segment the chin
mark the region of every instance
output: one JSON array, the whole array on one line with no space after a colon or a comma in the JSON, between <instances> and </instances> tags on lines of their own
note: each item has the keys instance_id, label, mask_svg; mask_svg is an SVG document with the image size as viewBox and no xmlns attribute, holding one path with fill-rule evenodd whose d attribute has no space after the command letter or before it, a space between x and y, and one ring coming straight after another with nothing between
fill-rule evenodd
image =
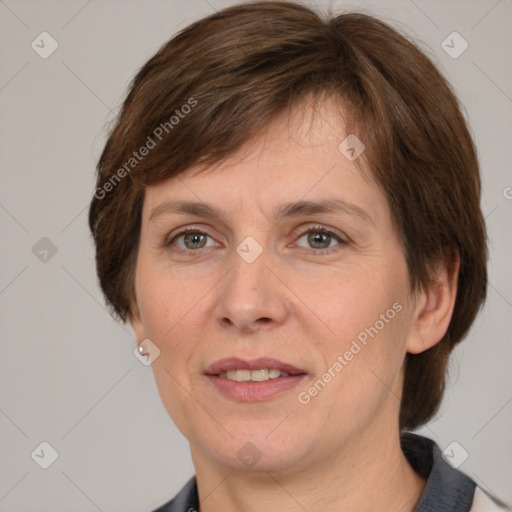
<instances>
[{"instance_id":1,"label":"chin","mask_svg":"<svg viewBox=\"0 0 512 512\"><path fill-rule=\"evenodd\" d=\"M271 431L280 422L274 422L271 428L267 428L267 421L264 428L254 428L254 424L245 426L240 425L232 438L225 434L220 438L214 439L206 433L202 436L201 443L194 442L194 444L201 444L204 450L209 451L209 456L220 464L236 471L250 471L256 473L260 472L285 473L300 466L308 457L308 453L313 454L316 450L312 439L308 440L304 438L304 434L307 430L292 432L285 430L281 432Z\"/></svg>"}]
</instances>

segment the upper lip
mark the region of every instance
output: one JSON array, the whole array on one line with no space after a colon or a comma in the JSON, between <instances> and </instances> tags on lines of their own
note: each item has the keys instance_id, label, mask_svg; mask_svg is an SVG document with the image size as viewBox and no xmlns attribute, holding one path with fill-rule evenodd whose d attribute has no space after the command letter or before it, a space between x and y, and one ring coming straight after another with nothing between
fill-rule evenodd
<instances>
[{"instance_id":1,"label":"upper lip","mask_svg":"<svg viewBox=\"0 0 512 512\"><path fill-rule=\"evenodd\" d=\"M278 369L291 375L304 374L306 371L290 364L272 358L264 357L249 360L245 360L237 357L231 357L218 360L208 367L205 372L206 375L218 375L223 372L242 369L252 370L267 369Z\"/></svg>"}]
</instances>

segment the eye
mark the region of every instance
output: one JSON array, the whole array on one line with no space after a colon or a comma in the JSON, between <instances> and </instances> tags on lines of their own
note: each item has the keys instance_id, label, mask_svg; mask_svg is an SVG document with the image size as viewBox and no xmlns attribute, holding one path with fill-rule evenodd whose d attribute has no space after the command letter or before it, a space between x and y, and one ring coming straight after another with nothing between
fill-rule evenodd
<instances>
[{"instance_id":1,"label":"eye","mask_svg":"<svg viewBox=\"0 0 512 512\"><path fill-rule=\"evenodd\" d=\"M321 226L317 226L309 228L301 234L297 241L297 244L300 240L305 239L306 247L313 249L312 254L328 254L336 251L325 251L325 249L330 249L339 245L345 245L347 242L339 235L335 232Z\"/></svg>"},{"instance_id":2,"label":"eye","mask_svg":"<svg viewBox=\"0 0 512 512\"><path fill-rule=\"evenodd\" d=\"M183 230L166 243L167 246L176 245L180 251L193 252L206 247L215 246L215 243L208 233L201 231L196 228L188 228ZM210 242L208 245L208 238L210 238Z\"/></svg>"}]
</instances>

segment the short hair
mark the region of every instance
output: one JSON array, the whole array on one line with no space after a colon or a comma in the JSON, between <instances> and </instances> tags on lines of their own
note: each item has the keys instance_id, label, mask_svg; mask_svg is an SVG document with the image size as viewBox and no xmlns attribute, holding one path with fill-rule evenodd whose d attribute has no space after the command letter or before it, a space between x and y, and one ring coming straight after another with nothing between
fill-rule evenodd
<instances>
[{"instance_id":1,"label":"short hair","mask_svg":"<svg viewBox=\"0 0 512 512\"><path fill-rule=\"evenodd\" d=\"M294 2L264 1L232 6L191 24L163 45L135 76L115 126L110 133L97 166L97 181L89 212L89 225L95 242L98 279L112 315L125 322L136 306L135 273L145 187L179 175L193 165L211 166L232 155L265 128L276 115L303 104L306 98L334 97L343 107L344 123L365 143L364 162L387 199L406 258L411 291L428 285L435 264L459 255L458 291L451 321L443 340L421 354L406 354L404 386L399 419L400 429L414 429L432 418L438 410L444 392L448 358L453 347L463 339L484 301L487 287L487 241L484 221L480 207L480 175L475 147L454 92L429 58L407 37L373 16L352 12L326 16Z\"/></svg>"}]
</instances>

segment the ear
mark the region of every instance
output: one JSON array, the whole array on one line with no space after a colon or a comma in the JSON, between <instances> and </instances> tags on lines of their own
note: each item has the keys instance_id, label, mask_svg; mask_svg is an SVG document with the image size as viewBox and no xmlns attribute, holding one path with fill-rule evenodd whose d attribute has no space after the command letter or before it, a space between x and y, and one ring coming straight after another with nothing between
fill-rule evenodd
<instances>
[{"instance_id":1,"label":"ear","mask_svg":"<svg viewBox=\"0 0 512 512\"><path fill-rule=\"evenodd\" d=\"M452 317L457 291L457 285L460 262L459 252L455 252L438 262L432 270L430 280L416 296L416 303L412 327L407 340L406 347L407 352L417 354L429 349L440 341L446 333Z\"/></svg>"}]
</instances>

